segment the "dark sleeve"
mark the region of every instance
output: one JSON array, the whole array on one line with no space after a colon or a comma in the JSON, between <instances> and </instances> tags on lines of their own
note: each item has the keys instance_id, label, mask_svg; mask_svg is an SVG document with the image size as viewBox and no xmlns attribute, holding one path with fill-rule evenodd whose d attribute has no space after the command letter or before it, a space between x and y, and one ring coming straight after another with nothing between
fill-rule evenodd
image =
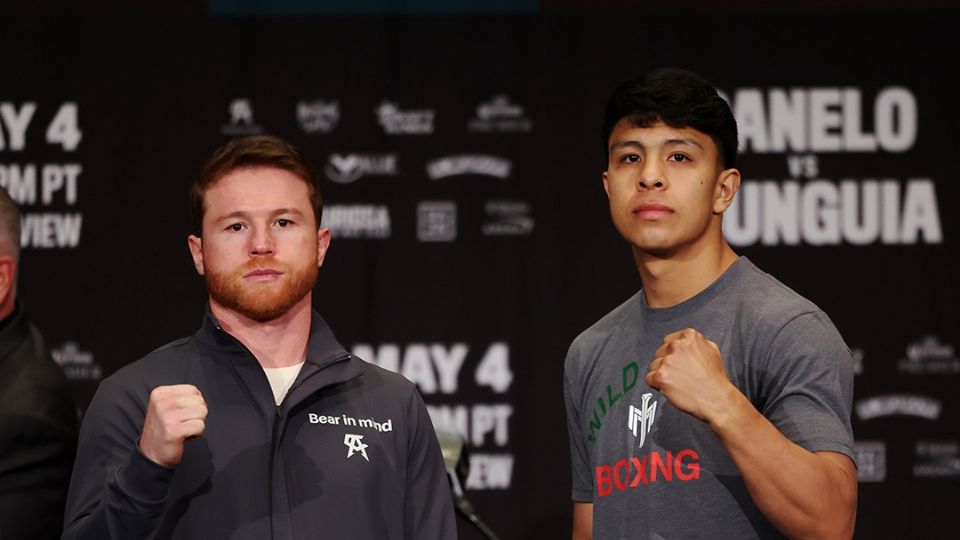
<instances>
[{"instance_id":1,"label":"dark sleeve","mask_svg":"<svg viewBox=\"0 0 960 540\"><path fill-rule=\"evenodd\" d=\"M0 414L0 538L18 538L39 540L59 538L62 527L62 518L68 484L76 450L77 436L75 425L72 431L45 416L33 414Z\"/></svg>"},{"instance_id":2,"label":"dark sleeve","mask_svg":"<svg viewBox=\"0 0 960 540\"><path fill-rule=\"evenodd\" d=\"M851 422L853 387L853 369L850 351L828 317L823 312L811 312L799 316L786 323L773 340L761 378L763 386L767 389L761 412L789 439L809 451L831 451L841 453L853 458L853 436Z\"/></svg>"},{"instance_id":3,"label":"dark sleeve","mask_svg":"<svg viewBox=\"0 0 960 540\"><path fill-rule=\"evenodd\" d=\"M165 508L165 500L174 471L154 463L140 453L137 444L145 413L145 399L140 399L111 379L107 379L100 386L86 414L81 427L79 446L68 495L63 540L119 540L151 538L158 527Z\"/></svg>"},{"instance_id":4,"label":"dark sleeve","mask_svg":"<svg viewBox=\"0 0 960 540\"><path fill-rule=\"evenodd\" d=\"M413 433L409 441L407 461L407 472L404 517L404 538L411 540L425 539L452 540L457 539L457 533L451 493L438 441L430 418L419 394L413 389L407 413Z\"/></svg>"},{"instance_id":5,"label":"dark sleeve","mask_svg":"<svg viewBox=\"0 0 960 540\"><path fill-rule=\"evenodd\" d=\"M589 454L587 447L586 434L587 424L584 420L580 411L581 401L579 397L583 391L583 383L579 378L575 367L577 356L577 344L573 343L568 351L564 371L564 396L566 411L572 474L572 491L571 495L574 502L593 503L594 481L591 470Z\"/></svg>"}]
</instances>

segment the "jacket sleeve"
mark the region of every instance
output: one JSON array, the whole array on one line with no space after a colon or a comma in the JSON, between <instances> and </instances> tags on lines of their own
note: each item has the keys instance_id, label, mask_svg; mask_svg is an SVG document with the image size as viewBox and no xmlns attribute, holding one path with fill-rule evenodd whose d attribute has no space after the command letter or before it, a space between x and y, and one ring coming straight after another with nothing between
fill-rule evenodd
<instances>
[{"instance_id":1,"label":"jacket sleeve","mask_svg":"<svg viewBox=\"0 0 960 540\"><path fill-rule=\"evenodd\" d=\"M159 526L165 510L166 496L175 471L154 463L140 453L137 443L144 419L146 404L144 397L137 397L130 389L123 387L111 378L102 383L93 399L82 423L77 456L68 493L63 536L63 540L117 540L151 538Z\"/></svg>"},{"instance_id":2,"label":"jacket sleeve","mask_svg":"<svg viewBox=\"0 0 960 540\"><path fill-rule=\"evenodd\" d=\"M62 527L61 520L70 473L76 449L77 430L69 431L44 415L32 414L20 414L12 415L0 414L0 538L17 538L48 539L59 538Z\"/></svg>"},{"instance_id":3,"label":"jacket sleeve","mask_svg":"<svg viewBox=\"0 0 960 540\"><path fill-rule=\"evenodd\" d=\"M418 539L456 540L457 536L455 516L453 510L452 497L438 441L430 418L419 394L413 389L408 406L407 416L413 429L413 434L409 440L407 460L407 473L404 515L404 539Z\"/></svg>"}]
</instances>

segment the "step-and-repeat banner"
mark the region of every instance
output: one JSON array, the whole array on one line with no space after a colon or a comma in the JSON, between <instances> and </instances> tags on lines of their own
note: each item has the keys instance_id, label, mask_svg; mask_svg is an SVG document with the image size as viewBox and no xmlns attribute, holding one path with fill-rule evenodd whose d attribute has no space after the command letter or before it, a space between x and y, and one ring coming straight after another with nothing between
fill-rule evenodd
<instances>
[{"instance_id":1,"label":"step-and-repeat banner","mask_svg":"<svg viewBox=\"0 0 960 540\"><path fill-rule=\"evenodd\" d=\"M662 65L677 65L700 72L715 83L733 107L741 129L743 186L725 221L725 234L737 250L828 311L854 353L857 377L853 414L860 478L859 536L947 536L960 487L960 366L955 255L958 235L957 110L957 50L952 16L809 14L746 13L689 17L672 13L579 19L559 17L272 19L79 18L4 20L0 44L0 182L23 208L21 298L72 383L82 411L102 378L171 339L192 333L200 322L205 293L188 257L188 188L204 160L230 137L262 133L284 136L302 148L325 181L324 225L333 231L333 243L317 287L317 306L348 349L417 383L435 422L461 431L473 452L466 492L482 516L505 538L560 538L569 535L569 465L561 383L565 350L573 337L637 290L640 284L627 246L611 225L600 176L605 164L598 134L605 97L620 80Z\"/></svg>"}]
</instances>

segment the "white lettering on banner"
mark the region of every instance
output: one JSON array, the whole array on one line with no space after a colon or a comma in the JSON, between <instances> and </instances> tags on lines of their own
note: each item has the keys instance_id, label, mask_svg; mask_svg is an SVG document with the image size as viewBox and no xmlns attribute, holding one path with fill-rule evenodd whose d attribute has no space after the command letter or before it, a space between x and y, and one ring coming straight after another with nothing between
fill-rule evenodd
<instances>
[{"instance_id":1,"label":"white lettering on banner","mask_svg":"<svg viewBox=\"0 0 960 540\"><path fill-rule=\"evenodd\" d=\"M62 210L59 206L74 206L78 203L79 180L83 170L82 163L0 163L0 184L21 207L21 248L75 248L79 246L83 218L82 213ZM8 102L0 102L0 151L24 151L29 143L29 127L37 112L36 102L28 101L19 105ZM65 152L74 152L83 138L78 119L78 107L76 102L65 102L60 104L50 123L46 126L45 143L52 145L60 145ZM48 207L40 210L32 206Z\"/></svg>"},{"instance_id":2,"label":"white lettering on banner","mask_svg":"<svg viewBox=\"0 0 960 540\"><path fill-rule=\"evenodd\" d=\"M36 203L37 193L37 170L34 164L19 165L15 163L5 165L0 163L0 186L6 189L11 198L20 205L27 205Z\"/></svg>"},{"instance_id":3,"label":"white lettering on banner","mask_svg":"<svg viewBox=\"0 0 960 540\"><path fill-rule=\"evenodd\" d=\"M917 102L915 96L907 89L900 87L887 87L878 92L873 102L873 133L864 130L864 106L861 90L857 88L772 88L765 90L757 88L741 88L734 91L733 100L727 99L738 122L741 152L750 151L758 153L779 152L875 152L882 150L889 152L903 152L912 148L916 140L918 125Z\"/></svg>"},{"instance_id":4,"label":"white lettering on banner","mask_svg":"<svg viewBox=\"0 0 960 540\"><path fill-rule=\"evenodd\" d=\"M386 343L375 347L368 344L357 344L352 347L353 354L386 369L399 373L412 382L416 384L424 395L439 393L450 394L457 392L459 375L469 351L468 345L461 343L456 343L448 346L438 343L427 344L413 343L405 345L401 355L401 346L393 343ZM505 393L512 383L513 375L509 367L509 346L503 342L494 342L487 349L474 374L474 380L480 385L490 386L495 393Z\"/></svg>"},{"instance_id":5,"label":"white lettering on banner","mask_svg":"<svg viewBox=\"0 0 960 540\"><path fill-rule=\"evenodd\" d=\"M901 203L901 184L894 180L847 180L835 183L826 180L798 181L745 181L724 218L723 227L728 241L735 246L746 246L759 242L765 245L796 245L803 242L813 245L836 245L844 242L856 245L870 244L878 241L883 244L938 244L944 241L934 182L929 179L910 179L905 182Z\"/></svg>"},{"instance_id":6,"label":"white lettering on banner","mask_svg":"<svg viewBox=\"0 0 960 540\"><path fill-rule=\"evenodd\" d=\"M513 456L509 454L483 454L479 453L470 455L470 470L466 485L466 489L508 489L511 484L513 464Z\"/></svg>"},{"instance_id":7,"label":"white lettering on banner","mask_svg":"<svg viewBox=\"0 0 960 540\"><path fill-rule=\"evenodd\" d=\"M331 205L325 208L322 217L322 226L330 229L333 236L338 239L343 238L365 238L382 239L389 238L391 234L391 222L388 208L384 205L352 204L348 205Z\"/></svg>"},{"instance_id":8,"label":"white lettering on banner","mask_svg":"<svg viewBox=\"0 0 960 540\"><path fill-rule=\"evenodd\" d=\"M82 167L78 164L68 164L61 166L52 164L44 165L42 175L41 190L42 194L41 199L42 204L50 204L53 200L53 195L57 192L63 190L65 194L65 200L68 205L75 204L77 197L77 178L82 171Z\"/></svg>"},{"instance_id":9,"label":"white lettering on banner","mask_svg":"<svg viewBox=\"0 0 960 540\"><path fill-rule=\"evenodd\" d=\"M938 400L924 396L893 394L861 399L855 405L855 409L860 420L869 420L880 417L897 415L914 416L931 420L937 420L940 416L942 409L942 403Z\"/></svg>"},{"instance_id":10,"label":"white lettering on banner","mask_svg":"<svg viewBox=\"0 0 960 540\"><path fill-rule=\"evenodd\" d=\"M82 221L82 215L78 213L68 214L46 213L31 213L22 215L21 222L21 247L52 248L74 248L79 245Z\"/></svg>"},{"instance_id":11,"label":"white lettering on banner","mask_svg":"<svg viewBox=\"0 0 960 540\"><path fill-rule=\"evenodd\" d=\"M447 427L456 430L466 437L467 441L474 447L481 447L486 443L489 435L493 435L492 442L497 446L502 447L507 445L509 441L509 420L513 413L513 408L511 404L499 404L451 405L426 405L434 425Z\"/></svg>"},{"instance_id":12,"label":"white lettering on banner","mask_svg":"<svg viewBox=\"0 0 960 540\"><path fill-rule=\"evenodd\" d=\"M35 102L27 102L22 105L18 111L15 104L3 101L0 105L0 151L4 150L19 151L25 149L26 139L26 132L36 108ZM8 136L5 141L4 130L6 130Z\"/></svg>"},{"instance_id":13,"label":"white lettering on banner","mask_svg":"<svg viewBox=\"0 0 960 540\"><path fill-rule=\"evenodd\" d=\"M82 138L82 133L79 127L78 116L78 108L76 103L68 102L62 105L48 127L46 134L46 139L49 144L60 144L65 151L71 152L76 149Z\"/></svg>"}]
</instances>

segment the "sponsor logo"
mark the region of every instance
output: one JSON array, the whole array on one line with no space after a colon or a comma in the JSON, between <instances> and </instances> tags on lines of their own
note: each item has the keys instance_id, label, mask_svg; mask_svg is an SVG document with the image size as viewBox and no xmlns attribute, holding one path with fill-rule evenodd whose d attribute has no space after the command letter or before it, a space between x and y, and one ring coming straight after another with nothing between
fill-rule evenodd
<instances>
[{"instance_id":1,"label":"sponsor logo","mask_svg":"<svg viewBox=\"0 0 960 540\"><path fill-rule=\"evenodd\" d=\"M886 473L886 446L884 442L878 441L856 441L854 448L854 455L857 466L857 477L859 482L881 482L885 479Z\"/></svg>"},{"instance_id":2,"label":"sponsor logo","mask_svg":"<svg viewBox=\"0 0 960 540\"><path fill-rule=\"evenodd\" d=\"M957 358L953 345L947 344L941 344L938 337L929 334L921 340L910 344L906 350L906 357L899 360L898 365L898 370L903 373L916 374L955 374L960 373L960 358Z\"/></svg>"},{"instance_id":3,"label":"sponsor logo","mask_svg":"<svg viewBox=\"0 0 960 540\"><path fill-rule=\"evenodd\" d=\"M426 242L447 242L455 240L457 235L457 207L453 201L425 201L418 204L417 209L417 234L418 240Z\"/></svg>"},{"instance_id":4,"label":"sponsor logo","mask_svg":"<svg viewBox=\"0 0 960 540\"><path fill-rule=\"evenodd\" d=\"M630 488L639 488L660 481L671 482L675 479L681 482L700 480L700 466L698 453L691 449L684 449L674 454L668 450L662 454L656 451L641 457L634 456L627 459L622 459L611 465L602 465L595 468L595 476L598 496L603 497L610 495L615 490L622 492Z\"/></svg>"},{"instance_id":5,"label":"sponsor logo","mask_svg":"<svg viewBox=\"0 0 960 540\"><path fill-rule=\"evenodd\" d=\"M340 238L362 238L385 239L391 237L391 221L388 208L383 205L355 204L353 205L331 205L323 209L322 226L330 229L333 236Z\"/></svg>"},{"instance_id":6,"label":"sponsor logo","mask_svg":"<svg viewBox=\"0 0 960 540\"><path fill-rule=\"evenodd\" d=\"M470 155L466 154L446 157L431 161L426 167L428 175L432 180L436 180L452 176L468 175L489 176L504 179L509 177L512 167L511 161L496 156L486 155Z\"/></svg>"},{"instance_id":7,"label":"sponsor logo","mask_svg":"<svg viewBox=\"0 0 960 540\"><path fill-rule=\"evenodd\" d=\"M298 101L296 108L296 112L297 120L302 130L309 134L325 134L331 132L337 127L340 117L340 109L339 102L333 101L313 100L315 101Z\"/></svg>"},{"instance_id":8,"label":"sponsor logo","mask_svg":"<svg viewBox=\"0 0 960 540\"><path fill-rule=\"evenodd\" d=\"M851 356L853 364L853 369L854 375L859 375L863 374L864 368L864 352L862 348L855 348L851 350Z\"/></svg>"},{"instance_id":9,"label":"sponsor logo","mask_svg":"<svg viewBox=\"0 0 960 540\"><path fill-rule=\"evenodd\" d=\"M496 95L490 101L479 104L476 109L476 117L469 120L468 125L468 131L483 133L521 132L528 132L532 130L533 121L526 117L523 107L512 103L507 95Z\"/></svg>"},{"instance_id":10,"label":"sponsor logo","mask_svg":"<svg viewBox=\"0 0 960 540\"><path fill-rule=\"evenodd\" d=\"M639 445L641 449L644 445L646 436L652 428L655 420L655 415L657 407L657 402L649 403L652 397L652 393L645 393L641 395L642 403L640 407L635 407L632 403L629 407L628 418L628 428L632 433L635 438L639 435L640 440Z\"/></svg>"},{"instance_id":11,"label":"sponsor logo","mask_svg":"<svg viewBox=\"0 0 960 540\"><path fill-rule=\"evenodd\" d=\"M379 124L383 127L385 134L396 135L427 135L433 133L435 112L429 109L402 110L394 103L384 100L375 111Z\"/></svg>"},{"instance_id":12,"label":"sponsor logo","mask_svg":"<svg viewBox=\"0 0 960 540\"><path fill-rule=\"evenodd\" d=\"M230 119L229 123L221 127L221 134L232 136L255 135L263 132L262 126L257 125L254 119L254 110L250 100L245 98L239 98L232 100L229 106L229 111Z\"/></svg>"},{"instance_id":13,"label":"sponsor logo","mask_svg":"<svg viewBox=\"0 0 960 540\"><path fill-rule=\"evenodd\" d=\"M857 402L856 409L859 420L869 420L880 417L899 415L906 416L911 416L934 420L938 419L941 413L942 405L940 401L922 396L914 395L898 395L894 394L862 399Z\"/></svg>"},{"instance_id":14,"label":"sponsor logo","mask_svg":"<svg viewBox=\"0 0 960 540\"><path fill-rule=\"evenodd\" d=\"M365 436L353 434L345 434L344 443L348 448L347 459L351 458L355 453L359 452L364 459L369 462L369 458L366 451L369 445L362 442L363 437Z\"/></svg>"},{"instance_id":15,"label":"sponsor logo","mask_svg":"<svg viewBox=\"0 0 960 540\"><path fill-rule=\"evenodd\" d=\"M364 155L360 154L331 154L325 167L326 176L332 181L344 184L354 182L365 175L388 176L398 175L397 158L395 154Z\"/></svg>"},{"instance_id":16,"label":"sponsor logo","mask_svg":"<svg viewBox=\"0 0 960 540\"><path fill-rule=\"evenodd\" d=\"M485 208L487 219L482 228L483 234L487 236L527 236L532 233L535 223L530 215L530 205L523 201L517 201L495 200L497 201L486 201Z\"/></svg>"},{"instance_id":17,"label":"sponsor logo","mask_svg":"<svg viewBox=\"0 0 960 540\"><path fill-rule=\"evenodd\" d=\"M51 355L56 363L62 368L68 379L75 381L99 381L102 377L103 372L101 366L94 361L94 356L91 352L81 350L76 342L69 341L62 344L60 347L51 349Z\"/></svg>"},{"instance_id":18,"label":"sponsor logo","mask_svg":"<svg viewBox=\"0 0 960 540\"><path fill-rule=\"evenodd\" d=\"M916 445L916 461L913 468L914 477L960 477L960 444L954 441L947 442L939 441L919 441Z\"/></svg>"}]
</instances>

